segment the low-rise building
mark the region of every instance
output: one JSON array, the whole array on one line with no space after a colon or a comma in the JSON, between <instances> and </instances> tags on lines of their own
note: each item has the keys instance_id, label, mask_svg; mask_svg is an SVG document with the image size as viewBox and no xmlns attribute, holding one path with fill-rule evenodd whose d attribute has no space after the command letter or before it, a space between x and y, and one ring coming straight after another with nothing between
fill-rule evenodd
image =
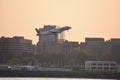
<instances>
[{"instance_id":1,"label":"low-rise building","mask_svg":"<svg viewBox=\"0 0 120 80\"><path fill-rule=\"evenodd\" d=\"M95 72L117 72L117 63L114 61L86 61L85 64L85 70L87 71L89 71L92 72L90 71Z\"/></svg>"},{"instance_id":2,"label":"low-rise building","mask_svg":"<svg viewBox=\"0 0 120 80\"><path fill-rule=\"evenodd\" d=\"M109 49L107 49L110 55L111 54L116 54L120 53L120 38L111 38L111 39L106 41L106 47Z\"/></svg>"},{"instance_id":3,"label":"low-rise building","mask_svg":"<svg viewBox=\"0 0 120 80\"><path fill-rule=\"evenodd\" d=\"M1 37L0 40L0 56L1 60L0 63L3 63L1 62L6 63L6 61L17 56L19 56L23 54L32 54L33 53L32 40L24 39L24 37L21 37L15 36L11 38L7 37Z\"/></svg>"},{"instance_id":4,"label":"low-rise building","mask_svg":"<svg viewBox=\"0 0 120 80\"><path fill-rule=\"evenodd\" d=\"M66 41L68 40L64 41L62 45L63 45L63 49L64 53L68 53L75 48L79 48L79 42L71 41Z\"/></svg>"},{"instance_id":5,"label":"low-rise building","mask_svg":"<svg viewBox=\"0 0 120 80\"><path fill-rule=\"evenodd\" d=\"M14 36L13 38L9 38L3 37L0 38L0 52L6 53L10 53L21 54L28 53L32 53L33 49L32 48L32 40L24 39L24 37L22 37Z\"/></svg>"},{"instance_id":6,"label":"low-rise building","mask_svg":"<svg viewBox=\"0 0 120 80\"><path fill-rule=\"evenodd\" d=\"M82 42L80 45L81 48L85 50L86 50L87 54L90 55L100 54L104 54L105 52L105 45L104 38L85 38L85 42Z\"/></svg>"}]
</instances>

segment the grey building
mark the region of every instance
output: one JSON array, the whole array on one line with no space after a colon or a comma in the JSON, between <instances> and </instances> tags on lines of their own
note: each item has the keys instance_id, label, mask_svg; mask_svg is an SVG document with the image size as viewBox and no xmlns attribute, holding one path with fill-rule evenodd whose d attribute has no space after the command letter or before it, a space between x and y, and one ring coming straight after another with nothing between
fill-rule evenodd
<instances>
[{"instance_id":1,"label":"grey building","mask_svg":"<svg viewBox=\"0 0 120 80\"><path fill-rule=\"evenodd\" d=\"M1 37L0 40L0 57L4 58L3 61L3 63L5 59L6 61L8 58L18 56L24 54L29 54L33 53L32 42L31 40L25 39L23 38L25 37L19 37L15 36L12 38L7 37L9 38L6 37Z\"/></svg>"},{"instance_id":2,"label":"grey building","mask_svg":"<svg viewBox=\"0 0 120 80\"><path fill-rule=\"evenodd\" d=\"M85 64L85 70L87 71L100 72L117 72L117 63L114 61L86 61Z\"/></svg>"},{"instance_id":3,"label":"grey building","mask_svg":"<svg viewBox=\"0 0 120 80\"><path fill-rule=\"evenodd\" d=\"M113 38L107 41L106 42L106 53L110 55L111 55L111 60L114 60L118 62L119 64L120 62L120 38Z\"/></svg>"},{"instance_id":4,"label":"grey building","mask_svg":"<svg viewBox=\"0 0 120 80\"><path fill-rule=\"evenodd\" d=\"M50 34L52 35L40 36L39 39L40 43L51 42L52 42L55 41L53 42L57 41L58 38L56 37L59 35ZM56 27L55 25L44 25L44 28L39 28L40 31L47 31L53 29L57 28Z\"/></svg>"},{"instance_id":5,"label":"grey building","mask_svg":"<svg viewBox=\"0 0 120 80\"><path fill-rule=\"evenodd\" d=\"M79 42L69 41L62 41L62 43L60 42L61 43L57 42L48 42L44 43L41 47L43 53L46 54L59 53L68 53L74 48L78 48L79 46Z\"/></svg>"},{"instance_id":6,"label":"grey building","mask_svg":"<svg viewBox=\"0 0 120 80\"><path fill-rule=\"evenodd\" d=\"M120 38L113 38L107 41L106 42L106 52L109 54L115 54L113 55L118 54L120 53Z\"/></svg>"},{"instance_id":7,"label":"grey building","mask_svg":"<svg viewBox=\"0 0 120 80\"><path fill-rule=\"evenodd\" d=\"M85 50L86 50L86 51L88 54L89 55L93 54L91 55L98 54L104 54L105 52L105 45L104 38L85 38L85 42L82 42L80 45L81 48Z\"/></svg>"},{"instance_id":8,"label":"grey building","mask_svg":"<svg viewBox=\"0 0 120 80\"><path fill-rule=\"evenodd\" d=\"M79 48L79 42L71 41L66 41L68 40L64 41L63 45L63 49L64 53L68 53L68 55L70 51L75 48Z\"/></svg>"},{"instance_id":9,"label":"grey building","mask_svg":"<svg viewBox=\"0 0 120 80\"><path fill-rule=\"evenodd\" d=\"M60 53L61 49L61 44L64 40L64 32L60 33L55 35L54 34L43 36L39 36L39 40L37 44L37 53ZM58 27L55 25L44 25L44 28L39 28L40 31L47 31L52 29L56 29Z\"/></svg>"}]
</instances>

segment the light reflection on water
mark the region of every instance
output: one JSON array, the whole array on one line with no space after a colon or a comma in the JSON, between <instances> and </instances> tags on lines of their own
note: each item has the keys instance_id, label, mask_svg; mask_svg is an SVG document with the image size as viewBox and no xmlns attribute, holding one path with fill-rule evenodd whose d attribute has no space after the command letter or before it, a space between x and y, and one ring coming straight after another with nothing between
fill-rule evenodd
<instances>
[{"instance_id":1,"label":"light reflection on water","mask_svg":"<svg viewBox=\"0 0 120 80\"><path fill-rule=\"evenodd\" d=\"M0 78L0 80L118 80L116 79L90 79L78 78Z\"/></svg>"}]
</instances>

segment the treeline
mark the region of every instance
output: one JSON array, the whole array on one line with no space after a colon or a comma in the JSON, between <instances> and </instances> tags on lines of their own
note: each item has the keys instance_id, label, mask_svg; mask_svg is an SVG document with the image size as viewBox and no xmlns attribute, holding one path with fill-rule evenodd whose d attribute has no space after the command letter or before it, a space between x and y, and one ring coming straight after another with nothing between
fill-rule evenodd
<instances>
[{"instance_id":1,"label":"treeline","mask_svg":"<svg viewBox=\"0 0 120 80\"><path fill-rule=\"evenodd\" d=\"M107 61L105 60L114 61L118 61L116 62L120 63L120 54L116 55L104 54L99 53L92 55L94 54L90 54L88 53L84 50L80 48L73 48L75 49L71 49L69 53L58 53L46 54L48 53L42 54L26 54L18 55L20 54L16 55L6 54L7 55L0 53L0 64L4 64L19 65L35 65L39 64L43 66L60 66L58 67L63 66L73 66L73 65L75 66L84 64L86 60L102 60Z\"/></svg>"}]
</instances>

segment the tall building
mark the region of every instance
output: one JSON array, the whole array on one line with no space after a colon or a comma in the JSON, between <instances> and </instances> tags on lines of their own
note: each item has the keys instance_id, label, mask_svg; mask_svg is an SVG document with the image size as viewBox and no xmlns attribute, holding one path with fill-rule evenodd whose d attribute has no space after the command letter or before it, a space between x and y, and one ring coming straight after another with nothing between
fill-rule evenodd
<instances>
[{"instance_id":1,"label":"tall building","mask_svg":"<svg viewBox=\"0 0 120 80\"><path fill-rule=\"evenodd\" d=\"M55 49L58 49L58 47L60 47L58 44L62 42L62 40L64 41L64 33L63 32L55 35L54 34L46 35L46 36L39 36L39 40L37 44L37 53L47 53L47 52L52 52L52 51L55 51ZM44 28L39 28L40 31L48 31L48 30L51 30L57 28L57 26L56 25L44 25ZM57 51L57 50L56 50Z\"/></svg>"},{"instance_id":2,"label":"tall building","mask_svg":"<svg viewBox=\"0 0 120 80\"><path fill-rule=\"evenodd\" d=\"M32 42L31 40L25 39L23 38L25 37L20 37L14 36L13 38L9 38L3 37L0 38L0 57L3 57L4 58L3 61L3 63L5 58L6 59L11 57L12 56L13 57L18 56L24 54L29 54L33 53Z\"/></svg>"},{"instance_id":3,"label":"tall building","mask_svg":"<svg viewBox=\"0 0 120 80\"><path fill-rule=\"evenodd\" d=\"M51 42L57 42L59 38L60 41L60 39L64 39L64 33L63 32L55 35L54 34L43 36L39 36L39 41L40 43ZM58 28L58 26L54 25L44 25L44 28L39 28L39 30L44 32L45 31L46 31Z\"/></svg>"},{"instance_id":4,"label":"tall building","mask_svg":"<svg viewBox=\"0 0 120 80\"><path fill-rule=\"evenodd\" d=\"M40 36L39 37L39 42L42 43L49 42L53 42L57 41L58 37L58 35L50 34L52 35ZM55 25L44 25L44 28L39 28L39 29L41 32L44 31L42 32L47 31L53 29L57 28L56 27Z\"/></svg>"}]
</instances>

